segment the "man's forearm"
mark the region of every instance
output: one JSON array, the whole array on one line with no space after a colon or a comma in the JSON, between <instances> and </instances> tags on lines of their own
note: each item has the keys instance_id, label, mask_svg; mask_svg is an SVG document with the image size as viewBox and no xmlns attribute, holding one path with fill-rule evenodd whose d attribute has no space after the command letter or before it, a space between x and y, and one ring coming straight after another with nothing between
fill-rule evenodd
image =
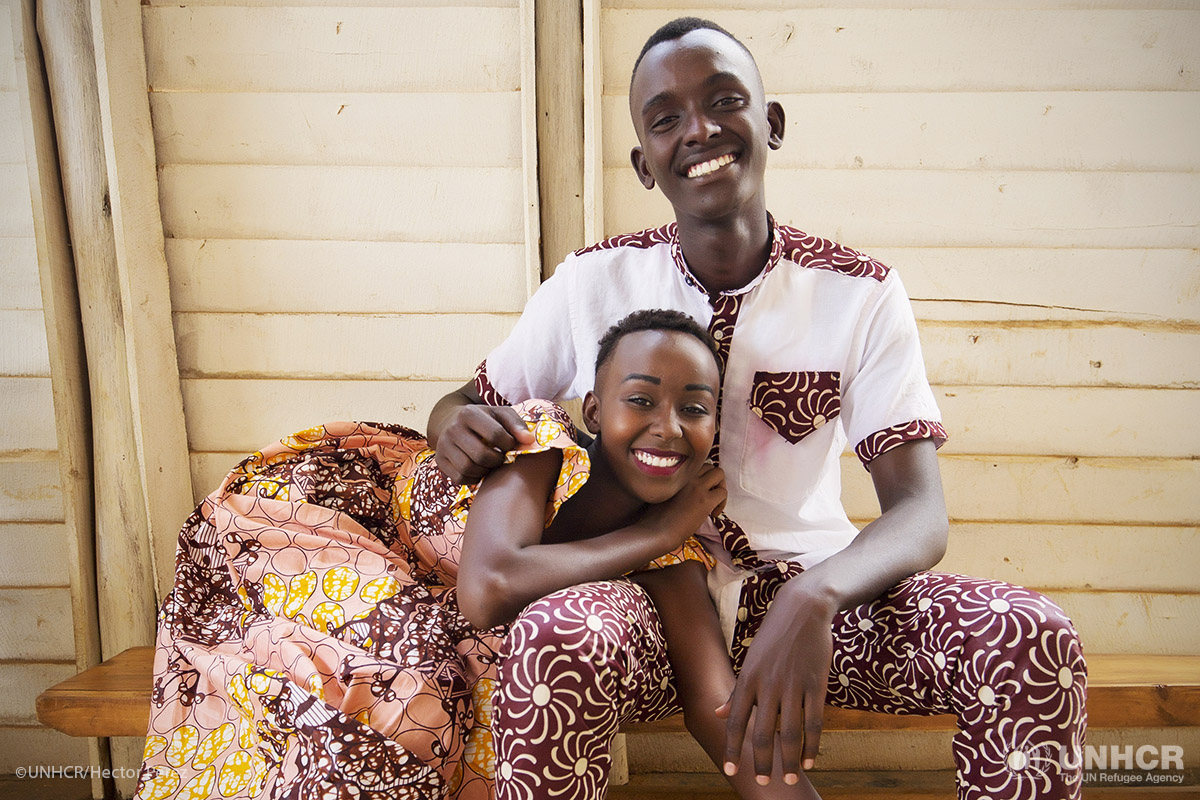
<instances>
[{"instance_id":1,"label":"man's forearm","mask_svg":"<svg viewBox=\"0 0 1200 800\"><path fill-rule=\"evenodd\" d=\"M835 611L849 608L877 597L905 578L935 565L944 555L948 530L947 517L933 441L924 440L904 445L880 456L872 464L872 475L883 511L879 518L863 529L848 547L810 569L793 581L793 592L800 592L829 605Z\"/></svg>"}]
</instances>

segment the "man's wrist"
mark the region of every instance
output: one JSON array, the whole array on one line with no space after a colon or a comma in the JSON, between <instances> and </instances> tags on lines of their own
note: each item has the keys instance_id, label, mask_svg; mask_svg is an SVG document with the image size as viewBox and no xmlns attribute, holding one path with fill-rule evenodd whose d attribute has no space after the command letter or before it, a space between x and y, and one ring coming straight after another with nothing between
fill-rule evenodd
<instances>
[{"instance_id":1,"label":"man's wrist","mask_svg":"<svg viewBox=\"0 0 1200 800\"><path fill-rule=\"evenodd\" d=\"M809 618L816 616L825 617L831 620L841 609L841 599L832 585L822 579L819 573L802 573L786 583L781 589L776 604L782 599L785 605L795 616Z\"/></svg>"}]
</instances>

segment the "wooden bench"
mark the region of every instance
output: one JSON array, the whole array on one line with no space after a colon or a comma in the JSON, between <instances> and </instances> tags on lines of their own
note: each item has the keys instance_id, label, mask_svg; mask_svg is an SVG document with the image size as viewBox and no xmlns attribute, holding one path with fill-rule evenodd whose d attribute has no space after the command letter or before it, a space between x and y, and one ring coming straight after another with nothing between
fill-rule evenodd
<instances>
[{"instance_id":1,"label":"wooden bench","mask_svg":"<svg viewBox=\"0 0 1200 800\"><path fill-rule=\"evenodd\" d=\"M1098 655L1089 656L1089 726L1093 728L1122 728L1200 726L1200 656L1128 655ZM96 737L145 736L148 725L152 676L153 647L132 648L43 692L36 700L37 717L43 724L73 736ZM896 716L826 707L824 730L954 730L955 724L953 716ZM684 732L682 715L658 722L623 726L623 733Z\"/></svg>"}]
</instances>

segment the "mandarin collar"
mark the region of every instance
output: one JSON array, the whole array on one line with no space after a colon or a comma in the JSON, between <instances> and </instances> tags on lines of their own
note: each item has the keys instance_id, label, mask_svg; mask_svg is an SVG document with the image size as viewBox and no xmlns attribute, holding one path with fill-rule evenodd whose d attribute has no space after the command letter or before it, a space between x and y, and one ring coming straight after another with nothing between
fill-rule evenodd
<instances>
[{"instance_id":1,"label":"mandarin collar","mask_svg":"<svg viewBox=\"0 0 1200 800\"><path fill-rule=\"evenodd\" d=\"M774 218L768 211L768 218L771 246L767 262L762 270L750 281L741 287L720 292L715 295L708 292L701 281L693 274L684 257L679 239L677 223L671 223L668 230L671 256L676 267L682 274L687 285L692 287L707 297L740 295L750 292L759 285L781 260L784 252L784 242Z\"/></svg>"}]
</instances>

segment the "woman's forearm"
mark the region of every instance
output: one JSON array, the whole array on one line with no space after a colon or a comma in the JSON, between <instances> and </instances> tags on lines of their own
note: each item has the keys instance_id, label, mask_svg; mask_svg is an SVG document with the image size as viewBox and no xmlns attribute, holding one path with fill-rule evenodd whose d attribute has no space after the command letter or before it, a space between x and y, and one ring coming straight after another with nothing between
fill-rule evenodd
<instances>
[{"instance_id":1,"label":"woman's forearm","mask_svg":"<svg viewBox=\"0 0 1200 800\"><path fill-rule=\"evenodd\" d=\"M552 544L532 544L495 553L484 564L468 561L466 549L459 577L459 602L464 614L477 627L486 628L513 621L528 604L555 591L581 583L616 578L642 566L670 550L672 546L661 534L639 523L588 539Z\"/></svg>"}]
</instances>

